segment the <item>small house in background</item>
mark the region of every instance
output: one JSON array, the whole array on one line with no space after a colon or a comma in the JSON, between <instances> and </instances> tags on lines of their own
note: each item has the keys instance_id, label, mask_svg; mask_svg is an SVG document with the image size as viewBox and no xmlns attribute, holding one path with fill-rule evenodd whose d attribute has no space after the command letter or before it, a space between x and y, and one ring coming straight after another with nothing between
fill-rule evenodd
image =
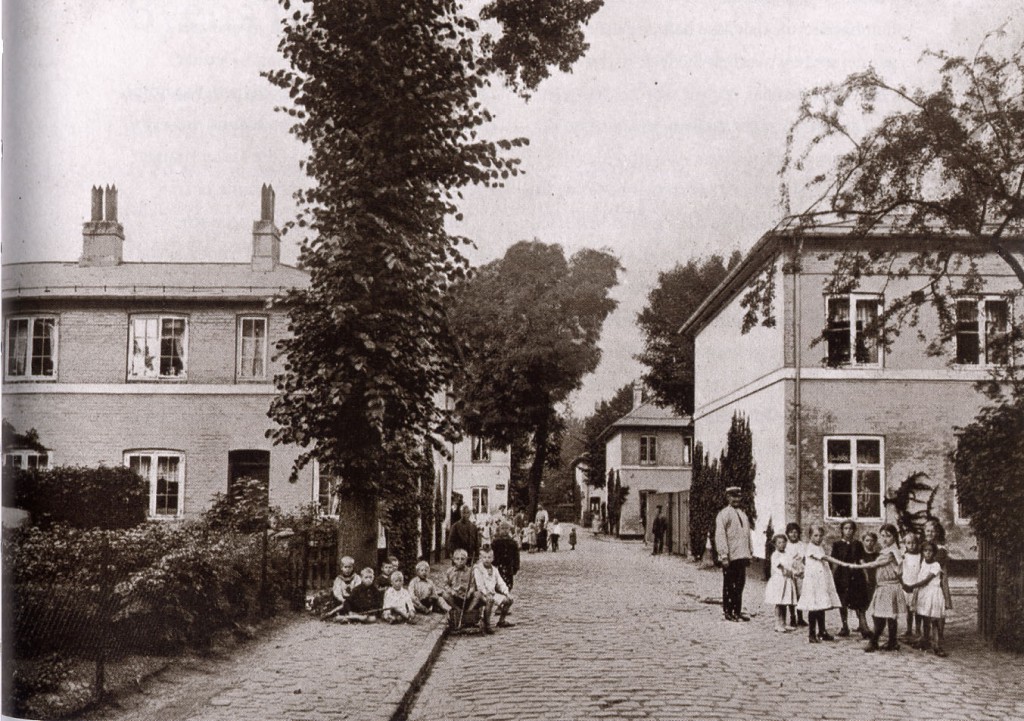
<instances>
[{"instance_id":1,"label":"small house in background","mask_svg":"<svg viewBox=\"0 0 1024 721\"><path fill-rule=\"evenodd\" d=\"M968 424L987 400L974 385L991 377L992 369L1009 361L1003 343L1015 313L1012 292L1021 290L1012 270L981 241L962 236L901 237L882 231L852 242L848 222L798 234L781 231L766 234L681 328L695 338L695 437L712 459L724 449L731 420L737 411L749 419L756 469L756 538L762 538L769 521L777 532L789 522L824 523L831 538L838 536L841 520L853 518L864 532L896 520L896 508L887 502L907 478L918 476L932 491L918 491L908 510L921 513L930 501L932 513L945 525L951 559L972 561L978 557L975 540L957 502L950 453L956 446L956 427ZM927 284L929 278L913 271L905 278L888 279L883 275L864 275L853 292L831 293L826 286L835 260L827 255L848 250L896 252L900 261L938 250L952 250L950 299L957 326L945 357L930 355L915 332L903 332L886 348L872 341L863 330L896 297ZM758 326L743 334L743 296L766 268L775 287L774 328ZM938 335L938 318L931 306L922 308L917 329L929 340ZM970 284L973 263L986 285L973 293L958 290ZM1009 236L1005 243L1016 255L1024 251L1024 239ZM763 544L754 543L756 556L764 553Z\"/></svg>"},{"instance_id":2,"label":"small house in background","mask_svg":"<svg viewBox=\"0 0 1024 721\"><path fill-rule=\"evenodd\" d=\"M616 502L610 496L613 487L623 489L624 495L618 514L618 536L640 538L651 531L650 524L656 505L663 505L663 511L670 519L670 533L675 537L688 516L688 508L681 508L691 484L693 440L693 424L690 418L677 416L673 411L643 400L642 386L635 384L632 410L610 425L603 433L606 448L605 475L607 480L604 491L610 517Z\"/></svg>"},{"instance_id":3,"label":"small house in background","mask_svg":"<svg viewBox=\"0 0 1024 721\"><path fill-rule=\"evenodd\" d=\"M117 188L93 188L91 219L83 225L83 251L79 262L40 262L4 264L2 274L4 323L3 416L20 433L35 429L44 448L4 448L5 465L28 468L61 465L126 465L150 483L149 518L181 520L206 510L214 493L225 493L239 478L252 477L268 482L270 503L288 509L315 501L331 512L330 481L310 465L295 480L289 477L300 448L274 445L264 434L272 423L266 414L275 392L273 378L282 363L274 358L274 345L287 331L286 312L269 304L274 296L309 282L305 271L280 263L280 234L274 222L274 190L263 186L260 218L253 223L251 259L235 263L124 262L125 231L117 215Z\"/></svg>"}]
</instances>

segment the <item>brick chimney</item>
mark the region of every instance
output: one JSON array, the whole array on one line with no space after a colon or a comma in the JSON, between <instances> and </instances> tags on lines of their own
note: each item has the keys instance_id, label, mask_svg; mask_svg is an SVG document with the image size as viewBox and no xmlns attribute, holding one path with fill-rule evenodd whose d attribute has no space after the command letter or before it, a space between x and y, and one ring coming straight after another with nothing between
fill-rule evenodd
<instances>
[{"instance_id":1,"label":"brick chimney","mask_svg":"<svg viewBox=\"0 0 1024 721\"><path fill-rule=\"evenodd\" d=\"M109 186L105 188L94 186L92 190L91 219L83 224L83 253L79 262L79 266L116 266L123 262L124 229L117 219L117 186Z\"/></svg>"},{"instance_id":2,"label":"brick chimney","mask_svg":"<svg viewBox=\"0 0 1024 721\"><path fill-rule=\"evenodd\" d=\"M633 398L632 409L634 410L640 407L643 403L643 385L639 380L633 383Z\"/></svg>"},{"instance_id":3,"label":"brick chimney","mask_svg":"<svg viewBox=\"0 0 1024 721\"><path fill-rule=\"evenodd\" d=\"M253 223L253 238L252 271L257 272L272 272L280 262L280 233L274 222L275 193L271 185L263 184L261 191L261 218Z\"/></svg>"}]
</instances>

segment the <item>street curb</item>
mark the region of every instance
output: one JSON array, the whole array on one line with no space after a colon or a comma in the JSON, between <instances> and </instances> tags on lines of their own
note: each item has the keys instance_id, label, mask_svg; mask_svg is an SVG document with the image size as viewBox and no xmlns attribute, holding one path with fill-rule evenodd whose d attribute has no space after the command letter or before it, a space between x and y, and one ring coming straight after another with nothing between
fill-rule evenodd
<instances>
[{"instance_id":1,"label":"street curb","mask_svg":"<svg viewBox=\"0 0 1024 721\"><path fill-rule=\"evenodd\" d=\"M416 655L414 664L409 664L412 670L404 674L395 685L384 701L384 707L394 706L395 708L388 721L405 721L413 702L421 687L430 673L436 660L440 653L449 631L447 619L438 625L440 627L432 641L429 636L427 641L422 644Z\"/></svg>"}]
</instances>

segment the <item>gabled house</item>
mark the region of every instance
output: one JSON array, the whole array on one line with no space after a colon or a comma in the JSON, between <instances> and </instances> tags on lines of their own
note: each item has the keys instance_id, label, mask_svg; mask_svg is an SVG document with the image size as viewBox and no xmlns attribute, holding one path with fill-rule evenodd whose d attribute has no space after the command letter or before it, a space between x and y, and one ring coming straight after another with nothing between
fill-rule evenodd
<instances>
[{"instance_id":1,"label":"gabled house","mask_svg":"<svg viewBox=\"0 0 1024 721\"><path fill-rule=\"evenodd\" d=\"M1021 290L1014 273L980 241L966 237L900 237L881 232L854 242L843 225L798 234L780 230L765 235L680 329L696 338L694 437L713 458L723 449L732 416L739 411L750 420L756 466L757 538L770 522L777 532L789 522L823 524L834 539L842 519L853 518L859 525L859 534L896 519L896 510L884 501L912 474L925 473L924 481L935 489L931 508L946 528L952 559L976 559L975 541L957 503L950 453L956 446L956 427L968 424L987 400L974 386L989 377L993 367L1010 361L999 349L1015 310L1010 291ZM913 272L905 278L865 275L853 292L832 294L826 289L836 254L856 243L854 250L893 249L903 261L923 251L949 250L961 255L972 254L985 286L981 292L956 294L971 264L951 262L957 329L945 357L930 356L915 332L903 332L886 348L868 338L863 329L895 298L927 281ZM774 327L757 326L744 335L742 297L766 267L775 286ZM923 308L917 329L928 339L936 336L939 321L932 308ZM919 493L910 511L924 510L928 494ZM1024 250L1020 237L1007 240L1015 254ZM763 544L755 543L755 554L763 555Z\"/></svg>"},{"instance_id":2,"label":"gabled house","mask_svg":"<svg viewBox=\"0 0 1024 721\"><path fill-rule=\"evenodd\" d=\"M34 427L47 450L5 448L5 463L18 466L125 464L150 481L149 516L157 520L189 517L207 508L215 492L224 492L243 475L268 481L271 503L285 508L320 501L328 511L331 500L329 482L308 465L294 482L288 479L299 448L273 445L264 433L272 424L266 413L275 391L272 380L282 361L273 359L275 342L287 332L286 313L268 303L276 294L309 282L305 271L280 263L280 234L274 223L274 190L264 185L260 218L253 223L252 258L240 263L164 263L123 261L125 231L117 216L117 188L93 188L91 219L83 225L83 251L79 262L6 263L1 271L4 323L3 415L20 433Z\"/></svg>"},{"instance_id":3,"label":"gabled house","mask_svg":"<svg viewBox=\"0 0 1024 721\"><path fill-rule=\"evenodd\" d=\"M633 394L633 409L610 425L603 433L606 449L604 502L607 502L608 489L612 481L628 491L625 495L619 516L618 533L619 537L642 537L649 528L648 498L657 494L675 493L690 490L692 470L693 428L691 418L677 416L673 411L643 400L641 387L635 384Z\"/></svg>"}]
</instances>

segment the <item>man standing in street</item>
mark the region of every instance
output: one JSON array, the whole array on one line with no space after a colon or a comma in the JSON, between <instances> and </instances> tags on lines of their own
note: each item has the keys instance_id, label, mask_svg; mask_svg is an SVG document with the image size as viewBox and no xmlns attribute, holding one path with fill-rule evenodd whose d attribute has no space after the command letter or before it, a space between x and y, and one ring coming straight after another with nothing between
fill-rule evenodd
<instances>
[{"instance_id":1,"label":"man standing in street","mask_svg":"<svg viewBox=\"0 0 1024 721\"><path fill-rule=\"evenodd\" d=\"M662 505L656 506L656 516L652 524L653 542L653 548L652 555L661 555L664 545L664 539L667 529L668 523L666 517L662 516Z\"/></svg>"},{"instance_id":2,"label":"man standing in street","mask_svg":"<svg viewBox=\"0 0 1024 721\"><path fill-rule=\"evenodd\" d=\"M723 588L722 599L725 621L749 621L749 617L742 615L742 597L746 576L746 571L752 555L751 538L751 525L747 514L739 508L741 499L741 488L732 485L726 491L728 505L719 512L716 518L715 541L719 559L723 569Z\"/></svg>"},{"instance_id":3,"label":"man standing in street","mask_svg":"<svg viewBox=\"0 0 1024 721\"><path fill-rule=\"evenodd\" d=\"M479 550L480 543L479 538L479 531L474 523L470 519L471 511L468 505L463 505L461 511L461 519L452 525L448 541L448 551L450 556L454 556L454 552L459 549L466 550L468 557L468 562L471 566L476 560Z\"/></svg>"}]
</instances>

